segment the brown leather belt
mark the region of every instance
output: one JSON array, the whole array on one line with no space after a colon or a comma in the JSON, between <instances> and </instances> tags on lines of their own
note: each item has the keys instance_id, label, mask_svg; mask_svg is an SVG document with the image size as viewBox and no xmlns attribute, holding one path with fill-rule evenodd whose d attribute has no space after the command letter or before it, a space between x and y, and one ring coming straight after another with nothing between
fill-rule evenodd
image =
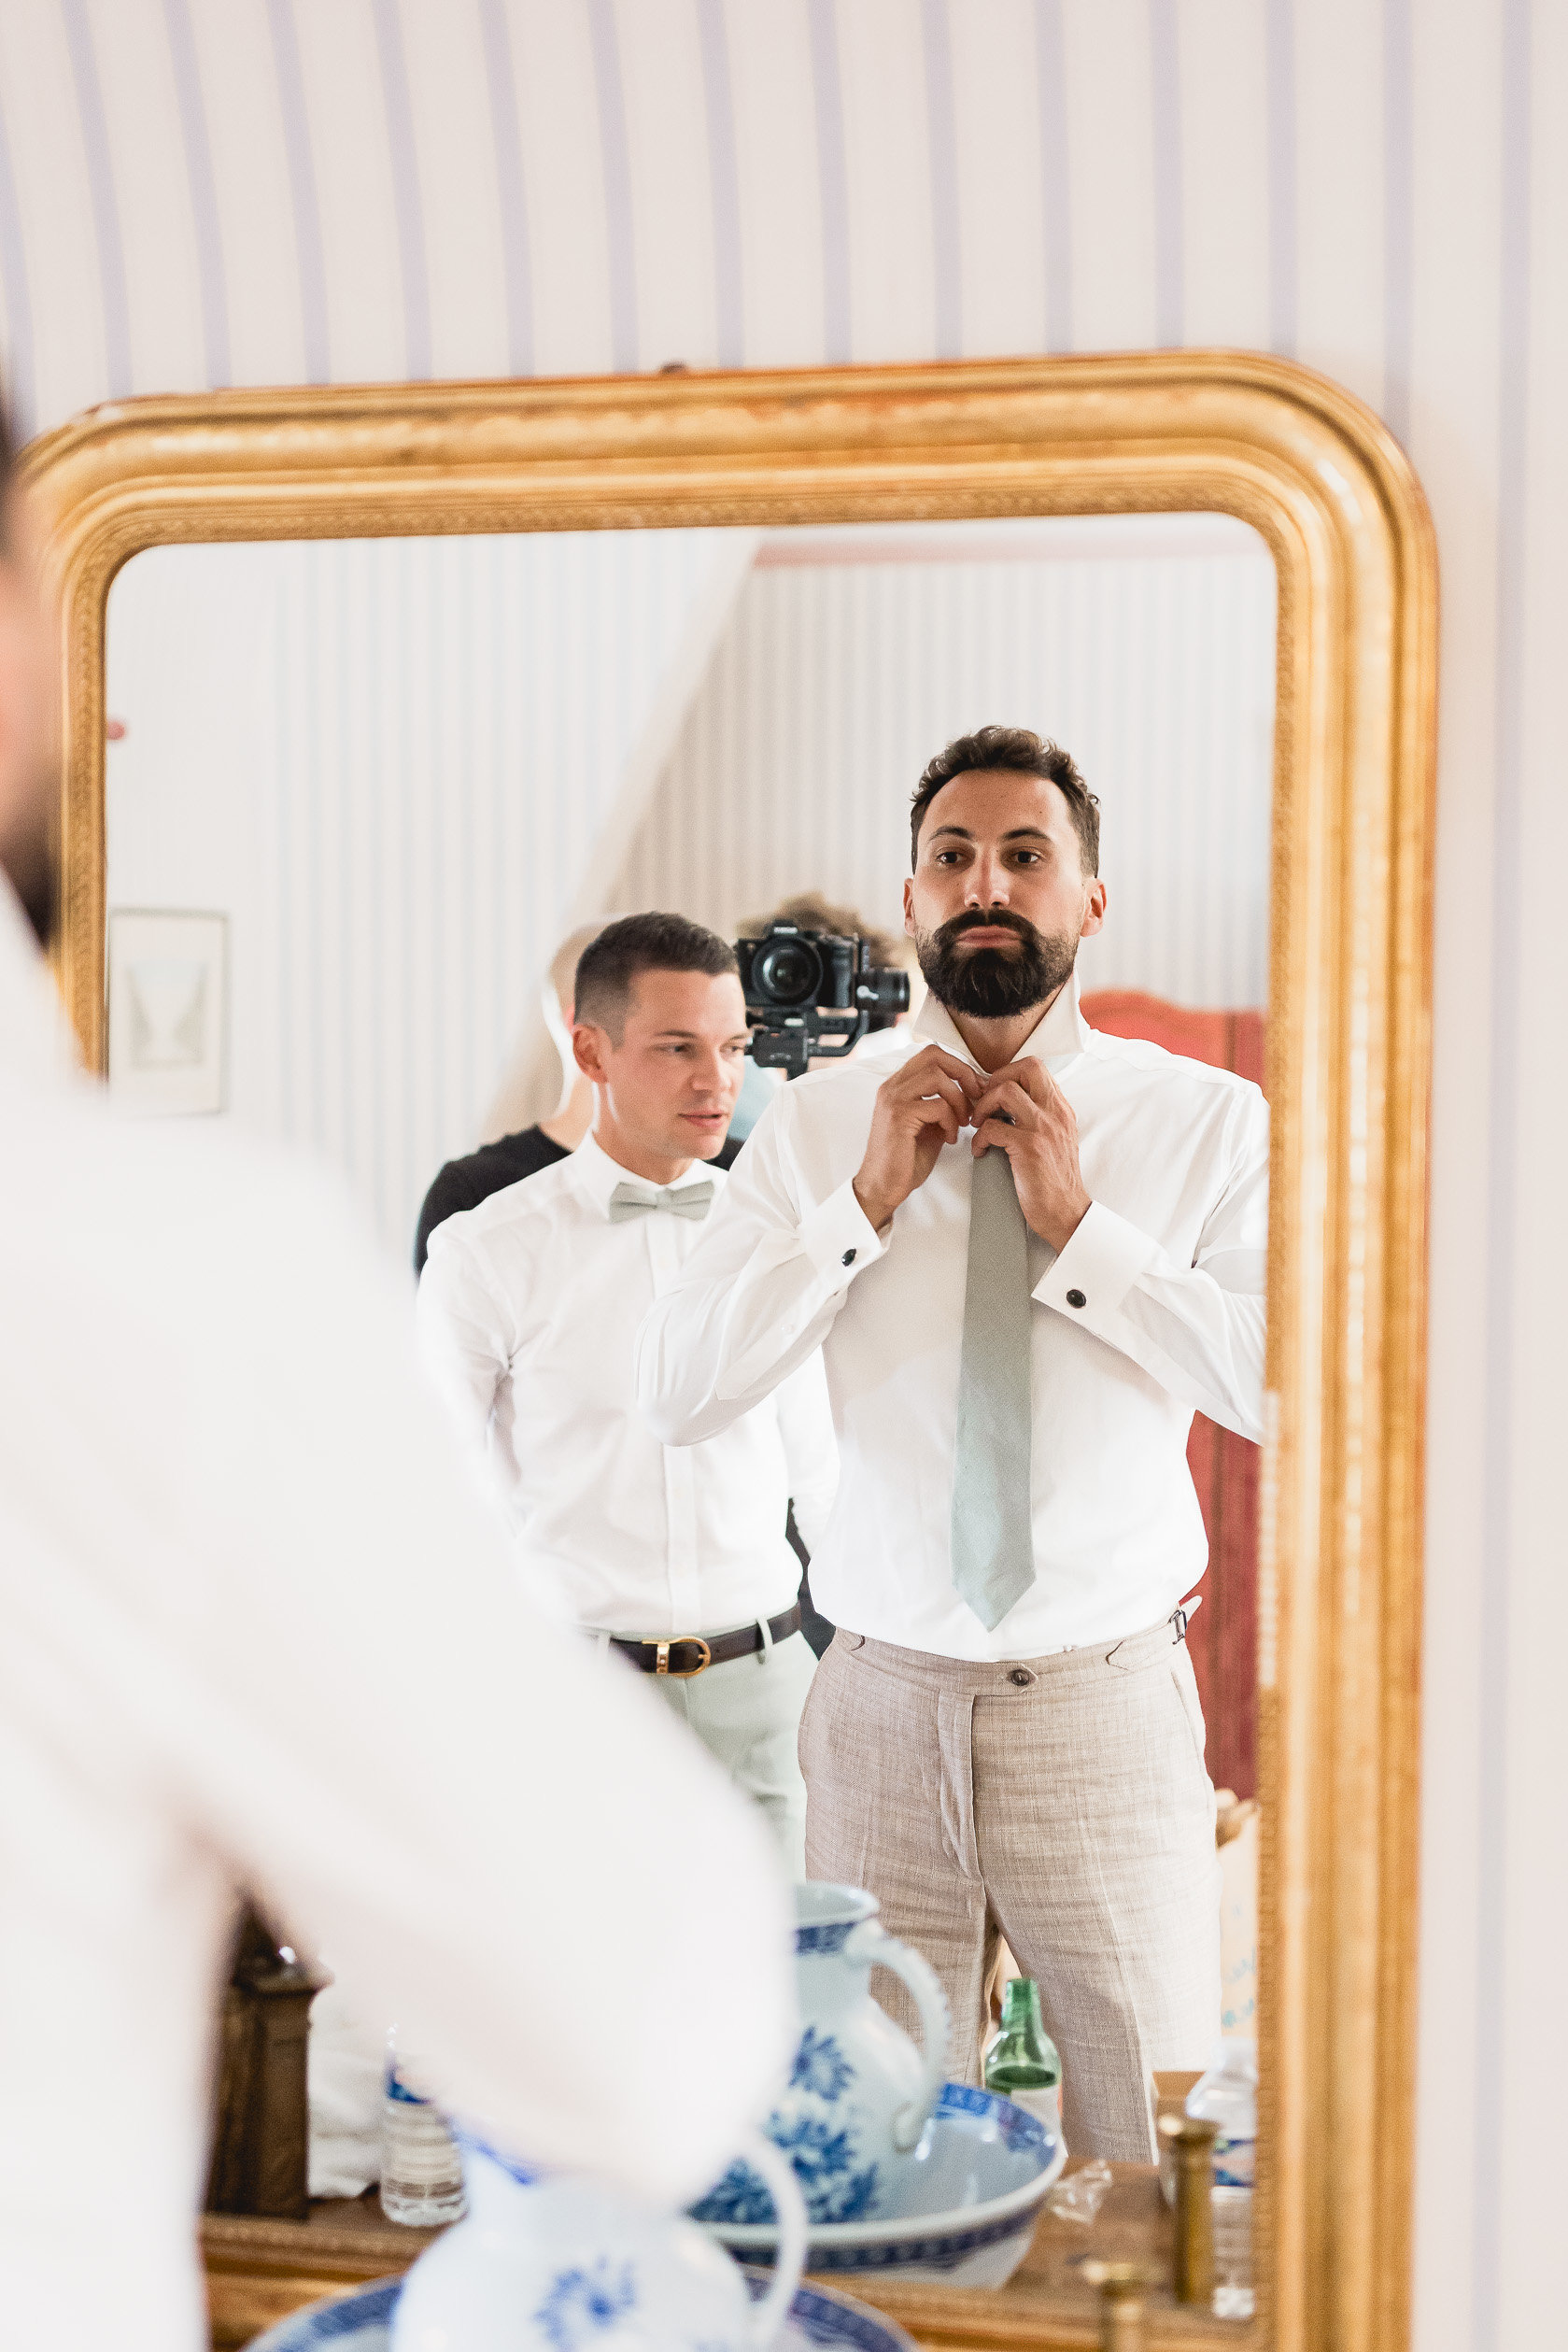
<instances>
[{"instance_id":1,"label":"brown leather belt","mask_svg":"<svg viewBox=\"0 0 1568 2352\"><path fill-rule=\"evenodd\" d=\"M713 1665L753 1653L764 1648L760 1625L756 1622L733 1632L718 1636L678 1636L666 1640L612 1639L610 1645L641 1672L691 1679ZM767 1622L772 1643L781 1643L800 1630L802 1613L798 1600L785 1612Z\"/></svg>"}]
</instances>

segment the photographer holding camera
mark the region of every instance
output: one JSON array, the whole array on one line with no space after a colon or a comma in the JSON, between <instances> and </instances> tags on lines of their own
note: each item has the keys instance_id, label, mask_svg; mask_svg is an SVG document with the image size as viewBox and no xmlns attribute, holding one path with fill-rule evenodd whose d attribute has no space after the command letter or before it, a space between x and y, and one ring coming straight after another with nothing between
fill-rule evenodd
<instances>
[{"instance_id":1,"label":"photographer holding camera","mask_svg":"<svg viewBox=\"0 0 1568 2352\"><path fill-rule=\"evenodd\" d=\"M985 1981L999 1934L1041 1991L1047 2024L1064 2052L1066 2136L1076 2153L1148 2162L1152 2153L1150 2070L1202 2062L1219 2023L1219 1915L1213 1799L1180 1601L1204 1571L1207 1541L1184 1452L1194 1408L1253 1439L1262 1434L1268 1122L1260 1090L1229 1073L1090 1030L1078 1007L1078 943L1104 926L1097 805L1068 755L1024 730L988 728L953 743L928 765L913 797L905 914L930 992L914 1027L924 1042L884 1076L874 1062L816 1071L784 1089L763 1114L701 1242L642 1325L637 1394L645 1417L669 1443L708 1441L822 1347L842 1465L837 1505L812 1567L817 1600L838 1626L801 1721L809 1874L874 1892L889 1929L923 1948L941 1974L954 2012L953 2072L979 2082Z\"/></svg>"}]
</instances>

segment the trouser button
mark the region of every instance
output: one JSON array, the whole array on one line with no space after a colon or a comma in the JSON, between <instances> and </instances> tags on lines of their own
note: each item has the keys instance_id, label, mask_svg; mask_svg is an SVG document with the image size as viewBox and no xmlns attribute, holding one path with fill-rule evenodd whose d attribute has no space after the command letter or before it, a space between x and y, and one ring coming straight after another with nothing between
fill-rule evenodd
<instances>
[{"instance_id":1,"label":"trouser button","mask_svg":"<svg viewBox=\"0 0 1568 2352\"><path fill-rule=\"evenodd\" d=\"M1033 1683L1036 1678L1032 1671L1023 1666L1017 1666L1010 1671L1010 1679L1018 1688L1025 1687Z\"/></svg>"}]
</instances>

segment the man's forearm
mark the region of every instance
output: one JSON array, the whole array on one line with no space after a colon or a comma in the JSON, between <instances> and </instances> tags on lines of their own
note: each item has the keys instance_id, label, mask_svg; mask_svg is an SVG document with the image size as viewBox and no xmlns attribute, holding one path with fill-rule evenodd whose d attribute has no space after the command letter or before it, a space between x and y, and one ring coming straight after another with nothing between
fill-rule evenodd
<instances>
[{"instance_id":1,"label":"man's forearm","mask_svg":"<svg viewBox=\"0 0 1568 2352\"><path fill-rule=\"evenodd\" d=\"M1106 1207L1092 1203L1069 1242L1034 1288L1035 1300L1126 1356L1171 1393L1240 1435L1261 1438L1265 1303L1262 1289L1262 1253L1232 1253L1229 1271L1256 1279L1256 1287L1231 1289L1206 1268L1182 1268L1171 1262L1152 1240Z\"/></svg>"}]
</instances>

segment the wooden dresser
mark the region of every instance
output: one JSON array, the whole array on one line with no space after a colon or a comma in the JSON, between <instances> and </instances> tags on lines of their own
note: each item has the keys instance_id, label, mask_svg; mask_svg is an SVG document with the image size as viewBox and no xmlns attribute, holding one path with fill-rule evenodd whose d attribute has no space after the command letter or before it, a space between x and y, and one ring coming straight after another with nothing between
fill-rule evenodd
<instances>
[{"instance_id":1,"label":"wooden dresser","mask_svg":"<svg viewBox=\"0 0 1568 2352\"><path fill-rule=\"evenodd\" d=\"M1153 2167L1122 2165L1092 2228L1043 2216L1026 2260L1005 2288L992 2291L898 2285L892 2274L834 2275L826 2281L883 2309L925 2345L975 2348L1037 2341L1047 2322L1062 2342L1092 2347L1097 2341L1096 2302L1077 2271L1083 2259L1141 2260L1169 2277L1171 2229ZM202 2231L215 2352L238 2352L260 2331L304 2304L405 2269L434 2234L398 2227L383 2219L374 2190L360 2200L318 2203L301 2224L206 2216ZM1209 2315L1179 2312L1163 2287L1149 2296L1167 2335L1213 2331Z\"/></svg>"}]
</instances>

